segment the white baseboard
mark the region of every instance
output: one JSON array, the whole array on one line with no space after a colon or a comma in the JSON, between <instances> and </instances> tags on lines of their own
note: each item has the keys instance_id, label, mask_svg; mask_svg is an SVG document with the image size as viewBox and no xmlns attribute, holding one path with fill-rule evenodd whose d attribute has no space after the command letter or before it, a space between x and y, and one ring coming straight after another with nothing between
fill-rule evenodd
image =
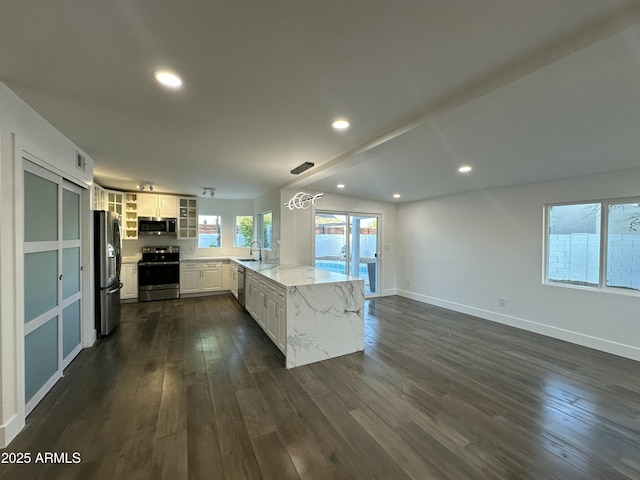
<instances>
[{"instance_id":1,"label":"white baseboard","mask_svg":"<svg viewBox=\"0 0 640 480\"><path fill-rule=\"evenodd\" d=\"M25 425L25 421L24 418L20 419L17 415L13 415L6 423L0 426L0 448L4 448L8 446L11 441L15 438Z\"/></svg>"},{"instance_id":2,"label":"white baseboard","mask_svg":"<svg viewBox=\"0 0 640 480\"><path fill-rule=\"evenodd\" d=\"M440 307L521 329L576 344L634 360L640 361L640 348L615 342L608 340L583 334L578 332L563 329L521 318L481 309L408 291L397 289L397 295Z\"/></svg>"},{"instance_id":3,"label":"white baseboard","mask_svg":"<svg viewBox=\"0 0 640 480\"><path fill-rule=\"evenodd\" d=\"M389 296L398 295L398 290L397 288L394 288L390 289L385 289L381 292L381 296Z\"/></svg>"}]
</instances>

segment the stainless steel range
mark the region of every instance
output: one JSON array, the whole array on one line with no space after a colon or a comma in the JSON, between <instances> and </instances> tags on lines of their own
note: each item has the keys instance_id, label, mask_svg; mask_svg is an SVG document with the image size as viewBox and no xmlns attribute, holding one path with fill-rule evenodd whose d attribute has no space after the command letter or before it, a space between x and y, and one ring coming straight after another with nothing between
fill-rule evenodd
<instances>
[{"instance_id":1,"label":"stainless steel range","mask_svg":"<svg viewBox=\"0 0 640 480\"><path fill-rule=\"evenodd\" d=\"M148 301L179 298L180 282L179 247L175 246L151 246L142 248L142 260L138 262L138 287L139 301Z\"/></svg>"}]
</instances>

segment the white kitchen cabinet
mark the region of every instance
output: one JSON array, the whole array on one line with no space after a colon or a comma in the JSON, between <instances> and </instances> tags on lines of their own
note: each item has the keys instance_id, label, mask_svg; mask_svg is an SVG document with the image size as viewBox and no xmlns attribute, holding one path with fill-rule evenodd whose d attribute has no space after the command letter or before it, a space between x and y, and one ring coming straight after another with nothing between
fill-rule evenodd
<instances>
[{"instance_id":1,"label":"white kitchen cabinet","mask_svg":"<svg viewBox=\"0 0 640 480\"><path fill-rule=\"evenodd\" d=\"M201 290L205 292L222 290L222 267L221 262L205 262L201 267L202 277Z\"/></svg>"},{"instance_id":2,"label":"white kitchen cabinet","mask_svg":"<svg viewBox=\"0 0 640 480\"><path fill-rule=\"evenodd\" d=\"M266 326L267 320L267 307L267 298L265 286L265 282L259 279L257 282L257 295L258 299L257 312L257 321L264 331L268 330Z\"/></svg>"},{"instance_id":3,"label":"white kitchen cabinet","mask_svg":"<svg viewBox=\"0 0 640 480\"><path fill-rule=\"evenodd\" d=\"M94 183L92 187L92 195L93 199L92 203L93 207L93 210L104 210L104 195L105 190L99 185Z\"/></svg>"},{"instance_id":4,"label":"white kitchen cabinet","mask_svg":"<svg viewBox=\"0 0 640 480\"><path fill-rule=\"evenodd\" d=\"M229 266L229 289L234 296L234 297L238 298L237 284L238 274L238 266L235 262L231 262Z\"/></svg>"},{"instance_id":5,"label":"white kitchen cabinet","mask_svg":"<svg viewBox=\"0 0 640 480\"><path fill-rule=\"evenodd\" d=\"M116 191L110 190L104 190L104 197L106 201L103 200L103 204L107 210L116 213L122 217L123 213L123 192Z\"/></svg>"},{"instance_id":6,"label":"white kitchen cabinet","mask_svg":"<svg viewBox=\"0 0 640 480\"><path fill-rule=\"evenodd\" d=\"M121 300L136 299L138 298L138 280L137 263L124 263L121 268L121 278L123 285L121 292Z\"/></svg>"},{"instance_id":7,"label":"white kitchen cabinet","mask_svg":"<svg viewBox=\"0 0 640 480\"><path fill-rule=\"evenodd\" d=\"M279 349L284 353L285 352L286 336L286 290L271 282L267 282L266 287L266 332Z\"/></svg>"},{"instance_id":8,"label":"white kitchen cabinet","mask_svg":"<svg viewBox=\"0 0 640 480\"><path fill-rule=\"evenodd\" d=\"M274 282L247 270L246 275L246 306L247 310L278 348L284 353L286 349L286 290Z\"/></svg>"},{"instance_id":9,"label":"white kitchen cabinet","mask_svg":"<svg viewBox=\"0 0 640 480\"><path fill-rule=\"evenodd\" d=\"M222 290L231 290L231 286L230 267L229 262L223 262L221 265L221 272Z\"/></svg>"},{"instance_id":10,"label":"white kitchen cabinet","mask_svg":"<svg viewBox=\"0 0 640 480\"><path fill-rule=\"evenodd\" d=\"M257 319L256 309L257 289L257 284L255 280L256 276L248 270L246 270L245 275L245 307L250 314L254 319Z\"/></svg>"},{"instance_id":11,"label":"white kitchen cabinet","mask_svg":"<svg viewBox=\"0 0 640 480\"><path fill-rule=\"evenodd\" d=\"M266 332L275 344L276 333L277 329L276 324L276 317L277 305L275 299L270 295L266 295Z\"/></svg>"},{"instance_id":12,"label":"white kitchen cabinet","mask_svg":"<svg viewBox=\"0 0 640 480\"><path fill-rule=\"evenodd\" d=\"M163 217L176 218L178 215L177 197L169 195L143 194L139 194L137 199L138 209L138 216L143 217Z\"/></svg>"},{"instance_id":13,"label":"white kitchen cabinet","mask_svg":"<svg viewBox=\"0 0 640 480\"><path fill-rule=\"evenodd\" d=\"M124 216L122 224L124 233L123 240L133 240L138 238L138 229L137 220L138 214L137 199L138 193L124 193Z\"/></svg>"},{"instance_id":14,"label":"white kitchen cabinet","mask_svg":"<svg viewBox=\"0 0 640 480\"><path fill-rule=\"evenodd\" d=\"M188 261L186 262L181 262L180 269L180 294L202 293L222 290L222 265L220 261Z\"/></svg>"},{"instance_id":15,"label":"white kitchen cabinet","mask_svg":"<svg viewBox=\"0 0 640 480\"><path fill-rule=\"evenodd\" d=\"M189 239L196 239L198 230L197 215L197 200L194 198L179 198L178 201L179 205L178 228L178 238Z\"/></svg>"},{"instance_id":16,"label":"white kitchen cabinet","mask_svg":"<svg viewBox=\"0 0 640 480\"><path fill-rule=\"evenodd\" d=\"M201 289L200 285L201 281L201 267L200 262L181 262L180 267L180 294L199 293Z\"/></svg>"}]
</instances>

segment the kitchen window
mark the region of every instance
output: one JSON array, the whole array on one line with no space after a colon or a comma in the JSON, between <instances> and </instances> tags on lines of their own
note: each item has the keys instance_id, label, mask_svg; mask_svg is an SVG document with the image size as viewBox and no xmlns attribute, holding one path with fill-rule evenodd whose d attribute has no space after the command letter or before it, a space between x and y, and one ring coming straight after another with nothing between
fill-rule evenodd
<instances>
[{"instance_id":1,"label":"kitchen window","mask_svg":"<svg viewBox=\"0 0 640 480\"><path fill-rule=\"evenodd\" d=\"M640 291L640 198L574 204L550 205L546 208L546 228L547 234L545 256L546 260L545 283L619 291Z\"/></svg>"},{"instance_id":2,"label":"kitchen window","mask_svg":"<svg viewBox=\"0 0 640 480\"><path fill-rule=\"evenodd\" d=\"M272 211L266 211L258 215L259 231L259 240L261 244L263 249L270 249L272 242Z\"/></svg>"},{"instance_id":3,"label":"kitchen window","mask_svg":"<svg viewBox=\"0 0 640 480\"><path fill-rule=\"evenodd\" d=\"M221 243L222 216L215 215L198 215L198 248L221 248Z\"/></svg>"},{"instance_id":4,"label":"kitchen window","mask_svg":"<svg viewBox=\"0 0 640 480\"><path fill-rule=\"evenodd\" d=\"M235 224L234 247L250 247L253 239L253 216L235 216Z\"/></svg>"}]
</instances>

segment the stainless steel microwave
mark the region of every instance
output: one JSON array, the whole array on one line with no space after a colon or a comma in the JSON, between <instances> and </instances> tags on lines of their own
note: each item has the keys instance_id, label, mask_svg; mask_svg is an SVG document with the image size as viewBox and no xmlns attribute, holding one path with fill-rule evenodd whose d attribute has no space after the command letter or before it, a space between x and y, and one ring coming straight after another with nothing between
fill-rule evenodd
<instances>
[{"instance_id":1,"label":"stainless steel microwave","mask_svg":"<svg viewBox=\"0 0 640 480\"><path fill-rule=\"evenodd\" d=\"M150 217L138 217L138 236L158 236L165 235L176 236L176 224L177 222L176 218Z\"/></svg>"}]
</instances>

